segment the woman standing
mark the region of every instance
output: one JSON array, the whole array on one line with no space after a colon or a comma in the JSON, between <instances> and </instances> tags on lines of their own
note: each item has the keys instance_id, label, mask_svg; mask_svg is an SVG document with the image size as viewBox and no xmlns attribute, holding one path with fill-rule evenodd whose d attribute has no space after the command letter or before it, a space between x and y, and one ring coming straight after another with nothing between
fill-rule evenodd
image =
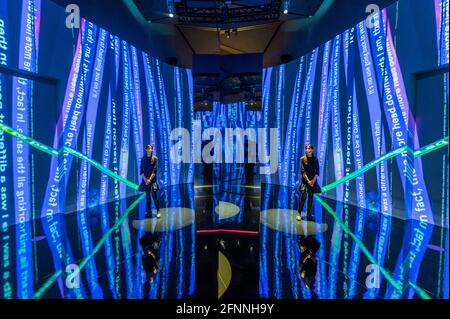
<instances>
[{"instance_id":1,"label":"woman standing","mask_svg":"<svg viewBox=\"0 0 450 319\"><path fill-rule=\"evenodd\" d=\"M139 191L146 191L146 211L145 218L150 218L151 214L151 196L154 202L157 212L157 218L161 218L161 214L159 212L159 205L157 195L157 191L159 190L159 186L156 178L158 162L158 158L153 154L153 144L148 144L145 149L146 153L141 160L140 173L142 180L139 186Z\"/></svg>"},{"instance_id":2,"label":"woman standing","mask_svg":"<svg viewBox=\"0 0 450 319\"><path fill-rule=\"evenodd\" d=\"M317 182L317 178L319 175L319 163L318 158L313 154L314 147L310 144L305 145L306 154L301 157L301 164L300 170L301 178L301 182L299 186L299 190L301 193L301 197L299 205L298 210L297 220L301 221L301 213L303 209L306 198L308 195L307 212L307 220L314 221L314 217L311 211L312 210L313 198L314 193L320 193L321 189Z\"/></svg>"}]
</instances>

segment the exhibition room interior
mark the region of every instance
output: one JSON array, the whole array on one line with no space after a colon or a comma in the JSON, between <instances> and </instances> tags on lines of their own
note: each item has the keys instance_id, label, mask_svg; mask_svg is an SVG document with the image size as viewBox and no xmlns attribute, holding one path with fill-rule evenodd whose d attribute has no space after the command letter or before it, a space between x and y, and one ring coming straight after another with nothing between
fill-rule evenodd
<instances>
[{"instance_id":1,"label":"exhibition room interior","mask_svg":"<svg viewBox=\"0 0 450 319\"><path fill-rule=\"evenodd\" d=\"M46 0L0 0L0 299L127 299L160 300L225 302L234 299L233 312L252 313L246 306L280 300L306 303L321 300L449 299L449 0Z\"/></svg>"}]
</instances>

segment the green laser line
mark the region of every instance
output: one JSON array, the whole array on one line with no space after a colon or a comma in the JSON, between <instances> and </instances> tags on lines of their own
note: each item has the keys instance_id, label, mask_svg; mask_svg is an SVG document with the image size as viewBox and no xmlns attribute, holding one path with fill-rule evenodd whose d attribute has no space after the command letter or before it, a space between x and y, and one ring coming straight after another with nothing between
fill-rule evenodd
<instances>
[{"instance_id":1,"label":"green laser line","mask_svg":"<svg viewBox=\"0 0 450 319\"><path fill-rule=\"evenodd\" d=\"M132 210L136 207L139 202L145 198L145 192L135 200L127 209L122 217L117 221L115 225L106 232L99 241L92 251L87 257L83 259L79 265L79 271L81 271L89 261L100 249L104 243L114 230L118 229L128 216ZM56 280L62 274L62 270L59 270L50 277L41 287L35 294L32 299L37 299L41 298L44 293Z\"/></svg>"},{"instance_id":2,"label":"green laser line","mask_svg":"<svg viewBox=\"0 0 450 319\"><path fill-rule=\"evenodd\" d=\"M383 162L390 159L395 157L405 152L410 153L415 158L419 157L434 151L443 147L449 144L449 138L448 136L440 140L434 142L415 151L406 146L396 149L384 155L377 159L370 162L359 169L347 175L342 178L327 185L322 188L322 193L328 192L330 190L346 182L355 178Z\"/></svg>"},{"instance_id":3,"label":"green laser line","mask_svg":"<svg viewBox=\"0 0 450 319\"><path fill-rule=\"evenodd\" d=\"M405 146L390 152L379 158L365 165L359 169L334 182L327 185L322 188L323 193L328 191L346 182L355 178L376 166L382 162L399 155L406 151L411 154L415 158L422 156L441 148L449 144L449 138L448 136L440 140L434 142L415 151L411 150L411 148ZM327 212L331 214L340 227L349 235L350 235L359 247L373 264L377 265L378 267L389 282L399 291L403 291L402 286L382 267L377 263L375 259L360 239L353 234L326 202L323 201L318 195L314 195L317 201L325 208ZM432 299L422 288L410 282L409 283L422 299Z\"/></svg>"},{"instance_id":4,"label":"green laser line","mask_svg":"<svg viewBox=\"0 0 450 319\"><path fill-rule=\"evenodd\" d=\"M330 213L338 224L356 243L367 257L372 264L375 264L385 277L394 287L396 289L402 292L403 288L401 284L394 279L390 274L390 273L380 266L372 255L367 248L357 236L353 234L337 215L331 207L321 198L315 194L314 196L317 201ZM423 299L432 299L425 291L414 284L410 283L414 290L416 290Z\"/></svg>"},{"instance_id":5,"label":"green laser line","mask_svg":"<svg viewBox=\"0 0 450 319\"><path fill-rule=\"evenodd\" d=\"M96 168L112 178L117 180L125 184L134 190L138 190L139 186L135 183L126 179L114 172L103 166L99 163L90 158L76 150L66 146L64 146L57 150L21 133L10 127L0 122L0 129L5 132L37 149L50 155L56 157L58 157L65 153L70 154L87 162L92 166Z\"/></svg>"}]
</instances>

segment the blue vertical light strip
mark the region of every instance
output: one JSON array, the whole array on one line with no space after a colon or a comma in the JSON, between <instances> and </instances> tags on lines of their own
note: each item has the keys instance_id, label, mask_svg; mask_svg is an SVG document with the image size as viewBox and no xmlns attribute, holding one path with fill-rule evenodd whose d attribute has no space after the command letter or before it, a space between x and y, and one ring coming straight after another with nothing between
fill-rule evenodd
<instances>
[{"instance_id":1,"label":"blue vertical light strip","mask_svg":"<svg viewBox=\"0 0 450 319\"><path fill-rule=\"evenodd\" d=\"M415 285L422 260L433 232L434 224L434 218L432 209L423 175L422 160L420 157L414 158L410 155L406 155L402 152L402 156L397 157L397 163L400 174L406 172L406 178L402 178L403 187L405 192L405 204L408 218L412 218L412 233L404 238L404 243L408 242L408 248L407 257L409 262L408 281ZM383 10L383 19L387 21L387 28L386 32L387 40L387 55L389 66L387 69L386 79L390 79L389 84L385 81L386 91L386 95L391 88L394 94L393 105L388 104L390 99L386 98L388 108L385 108L385 115L391 132L395 133L395 138L393 138L393 144L395 148L404 146L405 141L410 148L418 149L420 147L414 118L409 107L409 103L401 70L393 43L389 22L386 15L386 10ZM403 262L398 260L395 273L401 278L402 267ZM415 290L409 288L407 296L411 298L415 295ZM402 297L397 290L392 297ZM402 169L402 164L405 163L405 156L407 161L406 167ZM396 122L395 115L400 116L400 121ZM401 251L400 256L403 256Z\"/></svg>"},{"instance_id":2,"label":"blue vertical light strip","mask_svg":"<svg viewBox=\"0 0 450 319\"><path fill-rule=\"evenodd\" d=\"M193 218L194 222L190 226L191 245L190 250L190 275L188 295L191 296L193 295L195 290L196 274L196 270L195 266L196 262L196 244L195 209L193 212ZM190 149L191 158L193 158L193 149L194 151L192 140L194 138L193 129L194 112L193 91L193 83L192 70L186 70L186 74L189 96L188 94L189 102L189 122L190 128L189 130L191 138ZM195 194L193 186L194 184L194 170L195 166L192 160L189 164L187 181L188 185L188 195L190 206L189 204L190 209L195 207Z\"/></svg>"},{"instance_id":3,"label":"blue vertical light strip","mask_svg":"<svg viewBox=\"0 0 450 319\"><path fill-rule=\"evenodd\" d=\"M262 127L265 128L269 127L269 99L271 86L271 82L273 68L269 68L263 73L264 77L262 104L263 111L262 120ZM268 154L269 150L268 146L269 136L269 131L265 130L263 135L261 138L262 143L258 142L258 155L262 154ZM267 164L263 169L263 172L261 182L266 183L272 182L272 177L269 173L269 168ZM259 162L263 162L264 159L259 157L258 160Z\"/></svg>"},{"instance_id":4,"label":"blue vertical light strip","mask_svg":"<svg viewBox=\"0 0 450 319\"><path fill-rule=\"evenodd\" d=\"M158 167L162 172L164 185L167 185L169 180L170 174L168 163L167 153L165 153L164 145L163 141L167 140L166 139L166 134L165 123L163 119L162 113L163 105L163 95L158 70L158 61L151 58L152 67L149 68L150 76L152 84L152 88L154 96L154 100L153 109L154 115L155 130L158 134L158 140L154 140L153 142L155 146L156 153L159 159L159 163ZM162 154L158 154L161 150ZM155 68L155 71L151 70ZM156 78L154 75L156 72Z\"/></svg>"},{"instance_id":5,"label":"blue vertical light strip","mask_svg":"<svg viewBox=\"0 0 450 319\"><path fill-rule=\"evenodd\" d=\"M163 125L161 121L161 111L160 113L162 95L160 91L162 86L159 82L158 73L155 81L153 67L158 62L144 53L144 60L146 60L144 67L148 90L149 110L149 116L151 132L150 133L151 142L155 145L155 149L160 150L159 143L165 140L163 137L166 130L162 129ZM153 299L157 298L159 287L160 289L161 275L161 271L157 273L153 283L150 288L150 298ZM167 236L164 236L161 241L160 252L161 258L166 262L165 250L167 238ZM165 185L167 185L168 177L168 167L166 162L164 166L159 164L159 168L163 170L163 181ZM159 162L163 161L164 165L165 160L159 155ZM156 140L156 136L158 136L158 141ZM157 99L159 95L160 100Z\"/></svg>"},{"instance_id":6,"label":"blue vertical light strip","mask_svg":"<svg viewBox=\"0 0 450 319\"><path fill-rule=\"evenodd\" d=\"M259 279L259 294L261 298L271 298L269 283L269 273L267 257L268 251L267 247L268 243L268 227L261 223L260 228L260 235L261 233L260 241L260 256ZM261 211L266 211L269 207L270 189L270 184L264 184L264 196L262 196Z\"/></svg>"},{"instance_id":7,"label":"blue vertical light strip","mask_svg":"<svg viewBox=\"0 0 450 319\"><path fill-rule=\"evenodd\" d=\"M346 86L347 90L346 95L347 99L346 104L346 115L344 136L345 142L345 152L344 167L345 175L349 174L353 167L353 156L350 155L354 152L353 138L352 140L353 122L353 115L355 106L354 83L355 50L355 29L352 28L344 32L344 68L346 81ZM349 208L349 204L351 193L351 188L350 181L347 181L344 186L344 222L347 227L349 226L350 213ZM349 269L348 263L349 257L349 245L348 234L344 232L344 239L343 246L344 254L343 259L344 263L343 268L343 273L348 275ZM349 285L351 282L344 281L343 287L344 293L344 298L349 298Z\"/></svg>"},{"instance_id":8,"label":"blue vertical light strip","mask_svg":"<svg viewBox=\"0 0 450 319\"><path fill-rule=\"evenodd\" d=\"M149 139L148 143L153 143L156 149L156 144L155 117L154 110L157 103L156 94L153 75L151 71L150 58L146 53L143 53L143 59L145 79L145 84L147 95L147 100L149 127L148 129L149 133Z\"/></svg>"},{"instance_id":9,"label":"blue vertical light strip","mask_svg":"<svg viewBox=\"0 0 450 319\"><path fill-rule=\"evenodd\" d=\"M364 175L356 177L356 200L357 206L355 228L355 235L362 239L364 235L364 228L367 208L365 196L366 192ZM356 93L356 90L354 86L353 128L352 140L354 146L353 157L355 170L360 169L363 165L364 161L363 152L363 147L361 139L361 132ZM356 285L361 252L360 248L353 242L351 252L349 272L350 285L349 292L349 297L352 298L356 295Z\"/></svg>"},{"instance_id":10,"label":"blue vertical light strip","mask_svg":"<svg viewBox=\"0 0 450 319\"><path fill-rule=\"evenodd\" d=\"M273 264L274 274L273 278L274 284L274 297L278 299L283 299L283 288L281 279L283 272L281 260L282 252L282 245L280 245L281 238L283 235L280 231L275 231L272 236L274 243L274 253ZM276 207L281 207L281 199L279 198L279 194L277 194L276 199ZM280 229L280 218L277 218L276 221L275 229Z\"/></svg>"},{"instance_id":11,"label":"blue vertical light strip","mask_svg":"<svg viewBox=\"0 0 450 319\"><path fill-rule=\"evenodd\" d=\"M99 33L99 40L97 44L95 68L92 74L92 83L90 88L85 119L86 123L83 141L83 153L90 158L92 157L95 129L95 125L97 121L97 113L101 88L102 86L108 33L104 30L100 28ZM93 249L91 232L87 220L86 203L87 193L89 190L89 185L91 173L91 166L83 159L80 165L81 166L79 179L77 199L77 217L83 253L85 257L89 255ZM89 261L86 271L92 298L99 299L103 298L103 293L97 281L98 276L95 262L95 258Z\"/></svg>"},{"instance_id":12,"label":"blue vertical light strip","mask_svg":"<svg viewBox=\"0 0 450 319\"><path fill-rule=\"evenodd\" d=\"M278 182L283 185L285 181L282 180L282 164L284 160L282 152L284 144L283 143L283 138L284 133L282 130L282 122L285 120L282 117L284 105L284 99L283 95L284 87L285 69L285 65L281 64L278 68L278 75L277 79L275 107L276 107L275 111L276 119L276 128L281 131L281 134L278 134L278 147L277 151L278 157Z\"/></svg>"},{"instance_id":13,"label":"blue vertical light strip","mask_svg":"<svg viewBox=\"0 0 450 319\"><path fill-rule=\"evenodd\" d=\"M190 261L189 265L190 269L189 271L190 275L188 295L191 296L193 295L195 290L196 274L196 234L195 209L194 211L195 205L195 198L194 185L193 183L189 183L187 188L188 190L189 208L192 208L192 215L193 213L192 220L194 221L190 226L191 247L190 248Z\"/></svg>"},{"instance_id":14,"label":"blue vertical light strip","mask_svg":"<svg viewBox=\"0 0 450 319\"><path fill-rule=\"evenodd\" d=\"M158 74L161 84L160 91L163 95L163 109L162 107L163 120L165 124L166 135L167 137L163 143L167 153L168 155L169 153L168 160L170 172L170 180L166 185L174 185L179 183L179 175L180 165L175 163L170 160L170 150L172 143L170 140L170 135L172 131L172 123L169 108L169 104L167 98L166 91L163 74L162 73L162 65L158 60L157 67ZM174 109L177 106L173 106ZM175 121L173 125L176 125Z\"/></svg>"},{"instance_id":15,"label":"blue vertical light strip","mask_svg":"<svg viewBox=\"0 0 450 319\"><path fill-rule=\"evenodd\" d=\"M282 283L281 279L282 273L281 261L280 259L282 250L281 239L282 234L279 232L275 232L274 237L274 266L274 297L280 299L283 297ZM277 74L276 109L276 126L280 131L281 127L281 122L283 119L281 117L283 105L283 99L282 94L284 86L283 83L284 81L285 65L279 65ZM283 160L281 151L283 147L281 142L282 140L281 134L279 134L278 150L277 150L279 158L278 171L278 181L280 182L281 167L281 163ZM280 219L277 219L276 229L280 229L279 228ZM280 200L278 197L278 205L280 204Z\"/></svg>"},{"instance_id":16,"label":"blue vertical light strip","mask_svg":"<svg viewBox=\"0 0 450 319\"><path fill-rule=\"evenodd\" d=\"M143 134L142 104L141 101L140 80L140 76L137 51L135 47L130 46L131 51L132 75L133 81L131 82L133 95L130 100L131 104L131 110L133 134L135 149L134 147L135 154L136 166L134 171L135 177L136 175L139 181L140 161L144 155ZM135 294L136 298L143 299L143 292L141 288L142 284L143 271L142 262L142 257L140 253L136 253L135 256ZM144 217L145 209L145 202L141 201L138 207L138 218L141 219ZM143 237L144 231L139 228L136 242L137 252L141 252L140 248L139 238Z\"/></svg>"},{"instance_id":17,"label":"blue vertical light strip","mask_svg":"<svg viewBox=\"0 0 450 319\"><path fill-rule=\"evenodd\" d=\"M178 120L176 124L178 128L182 128L183 126L183 107L181 79L180 69L178 67L174 67L175 94L174 94L176 110L176 115L175 113L177 120ZM183 179L181 182L180 179L180 172L181 168L184 168L184 164L179 163L181 164L174 164L173 166L175 169L175 183L184 183L184 175L183 174Z\"/></svg>"},{"instance_id":18,"label":"blue vertical light strip","mask_svg":"<svg viewBox=\"0 0 450 319\"><path fill-rule=\"evenodd\" d=\"M449 232L447 229L446 234L446 242L445 246L446 252L445 250L444 269L444 277L443 290L442 297L445 299L449 299L449 252L448 254L449 246ZM448 186L448 182L447 184L447 195L449 190ZM447 219L446 223L448 226L448 213L447 215ZM449 208L448 205L448 199L447 202L447 209Z\"/></svg>"},{"instance_id":19,"label":"blue vertical light strip","mask_svg":"<svg viewBox=\"0 0 450 319\"><path fill-rule=\"evenodd\" d=\"M271 297L269 289L269 280L268 273L269 275L267 249L268 235L267 226L261 224L260 255L259 284L259 293L262 298L267 298ZM269 103L270 84L272 68L263 70L263 78L262 119L262 127L268 127ZM270 185L265 183L264 192L264 196L262 196L261 211L268 210L268 203L270 196ZM263 137L263 145L258 144L258 148L263 149L267 155L268 150L268 146L267 144L268 138L267 131ZM261 183L270 181L270 175L263 175ZM262 153L258 151L258 155Z\"/></svg>"},{"instance_id":20,"label":"blue vertical light strip","mask_svg":"<svg viewBox=\"0 0 450 319\"><path fill-rule=\"evenodd\" d=\"M163 180L165 185L173 185L177 183L175 172L176 169L175 164L170 161L170 149L169 145L171 144L169 138L171 130L171 124L169 115L168 106L165 89L164 80L162 76L161 63L159 60L155 60L156 64L156 70L158 81L159 94L160 102L161 120L162 126L160 126L162 131L163 139L160 143L161 143L161 150L163 151L162 158L162 165L167 173L167 179Z\"/></svg>"},{"instance_id":21,"label":"blue vertical light strip","mask_svg":"<svg viewBox=\"0 0 450 319\"><path fill-rule=\"evenodd\" d=\"M322 72L319 104L318 135L318 150L317 155L319 162L319 174L318 181L319 185L323 185L324 165L325 162L330 121L330 110L331 90L328 89L332 87L333 68L330 70L331 59L330 52L332 41L328 41L324 46L322 66ZM317 293L320 298L326 298L325 290L327 286L327 278L325 264L324 262L320 262L318 267L319 275L317 278ZM317 236L320 246L319 253L318 251L319 260L325 260L325 248L323 234L320 232ZM322 205L314 205L315 216L318 223L322 222Z\"/></svg>"},{"instance_id":22,"label":"blue vertical light strip","mask_svg":"<svg viewBox=\"0 0 450 319\"><path fill-rule=\"evenodd\" d=\"M299 91L300 89L299 98L301 94L299 109L297 112L296 121L292 124L296 131L295 136L293 133L291 128L290 130L288 124L288 130L286 133L285 153L285 157L279 159L279 162L283 162L285 166L284 167L282 172L278 174L282 174L282 178L279 183L285 186L292 186L297 180L299 176L298 172L299 166L300 168L299 162L300 152L298 147L301 143L302 138L304 135L302 129L302 125L304 120L304 116L306 99L308 92L312 69L313 66L311 61L308 60L308 57L305 57L305 61L310 61L306 63L306 67L307 71L302 91L300 86ZM288 165L289 163L288 159L290 154L294 154L296 153L298 157L294 159L295 163L291 168L292 169L292 173L289 171L290 169ZM293 140L294 145L293 149L286 148L292 145L289 144L289 140ZM293 177L292 181L288 181L289 172ZM280 136L284 136L284 132L281 132ZM300 150L303 148L300 145ZM294 152L295 149L298 152ZM279 126L276 127L279 129Z\"/></svg>"},{"instance_id":23,"label":"blue vertical light strip","mask_svg":"<svg viewBox=\"0 0 450 319\"><path fill-rule=\"evenodd\" d=\"M194 138L193 129L194 112L193 89L193 81L192 70L188 69L186 69L186 76L188 84L189 100L189 123L190 127L189 131L191 138L190 148L191 160L193 157L194 148L193 146L194 144L192 139ZM194 169L195 167L192 159L188 165L189 169L188 167L187 183L194 183Z\"/></svg>"},{"instance_id":24,"label":"blue vertical light strip","mask_svg":"<svg viewBox=\"0 0 450 319\"><path fill-rule=\"evenodd\" d=\"M357 170L363 166L364 161L363 152L363 147L361 139L361 132L356 91L355 80L354 76L348 78L348 81L353 81L353 95L352 122L353 120L352 133L353 153L354 169ZM355 226L355 233L358 238L363 238L364 234L364 227L366 215L366 203L365 196L366 192L365 187L365 180L364 175L361 175L356 178L356 194L355 194L357 206ZM349 293L349 298L353 298L356 293L356 288L357 276L359 268L360 256L361 252L359 247L354 242L352 245L352 250L350 259L351 261L349 268L349 274L348 274L350 282Z\"/></svg>"},{"instance_id":25,"label":"blue vertical light strip","mask_svg":"<svg viewBox=\"0 0 450 319\"><path fill-rule=\"evenodd\" d=\"M179 252L180 247L175 247L177 241L175 237L179 232L173 230L176 218L176 214L170 214L167 225L168 231L164 233L164 238L163 238L160 251L162 256L164 266L160 273L161 274L156 282L160 282L161 289L161 293L160 298L168 298L169 294L171 293L170 289L172 288L169 284L170 277L170 272L172 264L177 272L177 260L174 261L174 251ZM168 199L166 196L166 201L169 202L170 207L177 207L178 196L176 196L176 192L173 185L168 191ZM179 281L183 282L183 278L180 269L178 269L177 277ZM175 288L176 293L178 288Z\"/></svg>"},{"instance_id":26,"label":"blue vertical light strip","mask_svg":"<svg viewBox=\"0 0 450 319\"><path fill-rule=\"evenodd\" d=\"M13 138L12 146L13 174L13 186L15 197L14 204L16 232L16 270L17 298L30 298L33 294L34 275L33 270L32 247L30 222L31 216L31 209L30 186L29 182L30 176L30 155L29 146L22 141ZM36 32L38 32L39 26L34 23L39 20L40 10L40 1L30 0L22 0L19 46L18 68L30 72L37 72L37 59L38 41ZM26 135L30 134L30 113L33 107L32 94L33 86L32 81L24 78L12 77L12 128Z\"/></svg>"},{"instance_id":27,"label":"blue vertical light strip","mask_svg":"<svg viewBox=\"0 0 450 319\"><path fill-rule=\"evenodd\" d=\"M300 278L298 268L300 262L299 257L297 241L298 237L294 229L297 225L294 223L290 222L290 213L284 213L280 217L284 226L284 252L286 259L286 263L287 267L284 267L284 272L288 272L290 279L290 284L286 285L290 288L290 297L297 299L300 297L299 291L300 289L302 298L307 299L311 299L311 293L310 289L307 289ZM291 192L289 188L280 188L278 198L281 198L281 203L280 208L290 208L293 202L295 204L295 193Z\"/></svg>"},{"instance_id":28,"label":"blue vertical light strip","mask_svg":"<svg viewBox=\"0 0 450 319\"><path fill-rule=\"evenodd\" d=\"M81 23L81 28L77 48L67 86L61 115L56 130L54 142L54 148L60 148L57 146L64 146L76 148L76 142L81 124L85 106L84 99L84 93L88 88L87 80L90 79L90 73L92 69L93 59L93 55L89 53L94 51L96 28L92 23L87 22L83 19ZM46 237L50 239L49 243L52 254L55 270L65 269L66 265L74 263L74 259L71 251L70 242L66 240L65 233L65 224L61 214L64 210L65 204L65 194L68 181L68 177L72 163L73 158L65 151L63 155L57 158L52 158L48 182L41 213L42 222ZM75 297L80 298L85 296L84 288L66 290L61 278L58 279L59 288L65 296L71 298ZM62 129L61 136L58 132Z\"/></svg>"},{"instance_id":29,"label":"blue vertical light strip","mask_svg":"<svg viewBox=\"0 0 450 319\"><path fill-rule=\"evenodd\" d=\"M87 102L86 119L86 124L83 138L82 153L91 159L93 150L93 143L97 119L97 115L100 93L102 86L104 70L104 65L108 33L100 28L99 32L94 69L92 76L92 83L89 90L89 94ZM87 220L87 195L89 188L91 167L85 160L81 160L80 166L79 181L77 199L77 217L79 233L81 238L82 250L85 257L89 255L93 248L92 238L89 226ZM92 298L99 299L103 298L103 293L97 281L98 276L96 266L95 259L91 259L88 263L86 269L87 276Z\"/></svg>"},{"instance_id":30,"label":"blue vertical light strip","mask_svg":"<svg viewBox=\"0 0 450 319\"><path fill-rule=\"evenodd\" d=\"M179 173L179 165L171 162L167 154L170 154L170 149L169 145L171 145L169 138L172 126L171 123L168 103L166 93L164 79L162 73L162 64L157 60L156 63L156 69L158 77L159 94L160 94L162 128L163 132L164 139L162 142L162 147L164 151L163 158L165 158L166 163L164 163L169 171L169 180L165 181L166 185L174 185L178 183ZM168 266L172 263L174 252L174 244L176 241L176 232L171 231L166 233L165 239L162 244L162 248L165 256L164 261ZM169 280L169 273L170 267L167 266L161 271L162 275L162 288L161 293L163 298L166 297ZM177 200L176 196L169 196L169 203L171 207L175 207ZM169 229L172 229L175 222L175 215L171 214L169 222ZM183 281L183 277L179 277L179 280ZM178 276L182 276L179 272ZM180 248L177 246L176 250ZM170 189L172 192L173 188Z\"/></svg>"},{"instance_id":31,"label":"blue vertical light strip","mask_svg":"<svg viewBox=\"0 0 450 319\"><path fill-rule=\"evenodd\" d=\"M317 62L317 58L319 49L317 47L311 54L311 76L307 79L308 83L307 97L306 102L306 110L305 125L305 129L304 144L311 143L311 123L312 111L312 107L314 88L316 68Z\"/></svg>"},{"instance_id":32,"label":"blue vertical light strip","mask_svg":"<svg viewBox=\"0 0 450 319\"><path fill-rule=\"evenodd\" d=\"M116 38L116 50L115 54L116 70L116 81L112 81L112 85L111 116L111 122L112 146L111 151L112 157L111 168L115 174L119 174L119 140L120 136L119 129L119 113L117 104L119 92L119 85L120 61L120 56L123 60L123 53L120 39ZM120 241L120 229L119 227L114 230L113 236L115 264L114 273L114 284L119 296L122 296L123 290L121 286L121 275L120 266L122 262L121 260ZM117 179L113 179L113 212L114 224L117 224L120 219L120 196L119 183Z\"/></svg>"},{"instance_id":33,"label":"blue vertical light strip","mask_svg":"<svg viewBox=\"0 0 450 319\"><path fill-rule=\"evenodd\" d=\"M301 180L299 175L300 163L299 159L304 153L304 147L305 131L306 127L303 129L305 118L306 109L308 101L309 91L311 88L311 81L313 69L315 70L315 66L313 64L315 59L313 54L309 54L305 56L307 71L305 80L303 84L303 87L301 95L300 108L298 118L295 126L297 130L297 134L294 138L296 141L296 147L294 148L298 150L298 156L296 159L296 163L295 170L296 178L290 182L292 183L286 185L292 186L294 183L294 181Z\"/></svg>"},{"instance_id":34,"label":"blue vertical light strip","mask_svg":"<svg viewBox=\"0 0 450 319\"><path fill-rule=\"evenodd\" d=\"M339 87L340 69L339 71L341 52L341 35L337 35L335 39L333 50L333 65L332 88L331 102L332 125L333 154L334 166L335 180L341 179L344 175L343 168L343 160L340 122L340 96ZM336 290L337 270L341 248L342 228L335 224L333 228L333 232L331 241L332 243L330 252L329 293L329 298L336 298ZM336 209L337 213L341 218L342 214L343 190L343 185L339 185L336 189L336 197L337 205Z\"/></svg>"},{"instance_id":35,"label":"blue vertical light strip","mask_svg":"<svg viewBox=\"0 0 450 319\"><path fill-rule=\"evenodd\" d=\"M363 77L368 105L370 120L372 127L372 136L375 159L380 157L386 153L386 142L385 133L382 129L381 108L380 95L381 91L377 84L376 78L375 67L372 60L372 52L366 28L365 22L361 22L357 26L358 45L361 58L361 67L363 71ZM377 175L377 187L380 194L381 227L379 227L375 242L373 255L378 264L384 266L384 258L387 247L392 215L392 202L388 174L387 164L385 161L376 167ZM369 288L364 296L367 298L374 298L377 296L379 289L375 288ZM380 45L380 50L382 50L382 40L379 40ZM373 52L377 52L376 47ZM381 51L380 55L384 55Z\"/></svg>"},{"instance_id":36,"label":"blue vertical light strip","mask_svg":"<svg viewBox=\"0 0 450 319\"><path fill-rule=\"evenodd\" d=\"M288 125L286 135L286 139L284 155L285 160L283 164L283 180L287 181L288 177L288 172L291 181L295 181L298 174L296 170L296 164L300 155L297 150L297 126L293 123L297 123L299 114L298 110L300 101L301 91L301 83L303 72L303 66L305 58L301 56L298 66L298 70L296 76L295 84L291 104Z\"/></svg>"},{"instance_id":37,"label":"blue vertical light strip","mask_svg":"<svg viewBox=\"0 0 450 319\"><path fill-rule=\"evenodd\" d=\"M438 52L438 65L444 65L449 63L449 38L448 34L449 30L449 0L434 0L435 7L436 25L437 42Z\"/></svg>"},{"instance_id":38,"label":"blue vertical light strip","mask_svg":"<svg viewBox=\"0 0 450 319\"><path fill-rule=\"evenodd\" d=\"M284 239L285 261L283 264L292 266L286 268L287 273L288 271L290 282L287 286L290 287L290 295L295 299L299 299L299 293L298 289L299 283L299 275L298 268L294 265L297 265L298 259L296 260L296 255L295 250L298 249L296 243L296 235L294 235L293 229L296 225L290 222L290 213L284 213L280 214L278 218L282 220L282 224L284 225L284 233L283 231ZM278 208L289 208L288 189L283 187L284 188L280 188L278 196L281 202L281 206ZM304 297L306 292L303 288L302 290Z\"/></svg>"},{"instance_id":39,"label":"blue vertical light strip","mask_svg":"<svg viewBox=\"0 0 450 319\"><path fill-rule=\"evenodd\" d=\"M120 53L119 45L119 41L117 37L110 35L109 40L109 68L110 72L107 104L106 119L104 133L102 159L102 166L106 168L110 168L110 161L112 145L112 108L113 98L116 94L118 74L118 65ZM105 234L110 228L108 204L108 197L109 183L108 176L103 171L100 178L100 196L99 200L101 217L101 225L102 233ZM108 237L105 242L105 254L107 269L107 274L110 291L113 298L120 298L120 291L116 285L115 274L115 257L111 237Z\"/></svg>"},{"instance_id":40,"label":"blue vertical light strip","mask_svg":"<svg viewBox=\"0 0 450 319\"><path fill-rule=\"evenodd\" d=\"M129 50L129 45L123 40L121 44L123 61L122 65L123 73L122 83L123 87L123 93L122 124L120 148L119 169L120 177L127 178L128 171L129 153L130 131L131 99L132 101L131 92L132 79L131 72L131 65ZM120 231L122 242L122 246L124 253L125 272L127 288L127 297L132 299L135 295L135 282L133 278L134 270L132 259L133 252L131 250L131 236L127 218L120 226ZM119 185L120 207L120 217L126 210L126 185L122 183Z\"/></svg>"},{"instance_id":41,"label":"blue vertical light strip","mask_svg":"<svg viewBox=\"0 0 450 319\"><path fill-rule=\"evenodd\" d=\"M180 299L183 297L184 293L184 288L183 290L185 279L185 260L184 256L186 252L184 245L184 240L185 229L180 229L175 232L177 241L175 249L176 249L179 258L175 258L175 263L179 270L178 272L177 293L177 298ZM179 204L174 207L183 207L180 195L180 186L176 184L173 194L177 199ZM177 215L179 216L173 216L178 219L177 223L181 224L182 220L181 214Z\"/></svg>"},{"instance_id":42,"label":"blue vertical light strip","mask_svg":"<svg viewBox=\"0 0 450 319\"><path fill-rule=\"evenodd\" d=\"M9 140L5 138L4 132L0 130L0 197L1 201L0 210L0 223L2 227L0 231L0 247L12 247L12 237L10 234L13 215L12 202L13 195L10 191L10 168L12 165L8 162L8 158L10 158L11 144ZM0 65L4 67L9 65L9 36L10 30L8 8L8 1L0 1ZM0 265L0 273L4 274L0 278L0 287L1 285L0 296L1 299L9 299L13 298L13 287L12 266L11 259L13 252L9 250L3 251L2 262ZM0 124L7 122L9 117L10 112L8 112L7 106L9 102L5 93L9 76L0 73Z\"/></svg>"}]
</instances>

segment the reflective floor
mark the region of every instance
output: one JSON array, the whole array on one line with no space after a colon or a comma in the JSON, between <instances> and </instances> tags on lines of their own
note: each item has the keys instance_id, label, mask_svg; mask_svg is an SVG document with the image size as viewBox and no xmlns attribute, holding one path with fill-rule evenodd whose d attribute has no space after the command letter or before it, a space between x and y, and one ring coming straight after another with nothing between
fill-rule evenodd
<instances>
[{"instance_id":1,"label":"reflective floor","mask_svg":"<svg viewBox=\"0 0 450 319\"><path fill-rule=\"evenodd\" d=\"M296 220L298 195L293 189L272 185L246 186L234 181L209 185L179 185L164 189L160 192L161 218L144 219L145 199L140 195L102 205L92 203L88 211L57 215L32 222L30 235L33 254L19 260L8 260L10 272L4 274L3 283L13 298L146 298L158 299L199 298L217 299L238 298L339 298L443 298L442 290L448 289L448 264L445 260L444 244L449 231L436 226L427 229L428 233L419 233L416 221L407 221L382 215L369 209L363 210L324 198L316 198L314 202L315 222ZM298 241L303 236L314 237L320 245L317 254L317 272L308 288L299 273L300 252ZM34 287L29 287L20 277L33 275ZM422 237L418 251L416 239ZM9 249L20 248L13 243ZM13 235L17 229L9 229Z\"/></svg>"}]
</instances>

